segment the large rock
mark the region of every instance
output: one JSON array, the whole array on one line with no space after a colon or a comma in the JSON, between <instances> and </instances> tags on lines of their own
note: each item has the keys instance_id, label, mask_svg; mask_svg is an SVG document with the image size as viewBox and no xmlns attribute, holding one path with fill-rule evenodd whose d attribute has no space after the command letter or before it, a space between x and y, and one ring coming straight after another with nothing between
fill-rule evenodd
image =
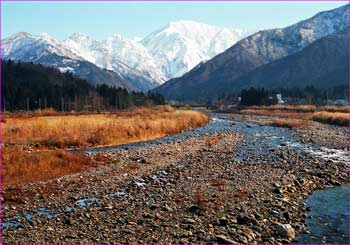
<instances>
[{"instance_id":1,"label":"large rock","mask_svg":"<svg viewBox=\"0 0 350 245\"><path fill-rule=\"evenodd\" d=\"M232 240L223 235L218 235L217 234L216 239L219 243L226 244L239 244L239 242Z\"/></svg>"},{"instance_id":2,"label":"large rock","mask_svg":"<svg viewBox=\"0 0 350 245\"><path fill-rule=\"evenodd\" d=\"M276 228L276 230L277 236L290 240L294 240L295 238L295 231L290 224L278 224Z\"/></svg>"}]
</instances>

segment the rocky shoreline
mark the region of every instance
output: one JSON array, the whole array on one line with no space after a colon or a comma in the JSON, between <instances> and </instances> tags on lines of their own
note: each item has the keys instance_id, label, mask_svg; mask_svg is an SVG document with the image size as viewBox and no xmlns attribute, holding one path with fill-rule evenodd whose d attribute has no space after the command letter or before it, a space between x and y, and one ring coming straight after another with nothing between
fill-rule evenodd
<instances>
[{"instance_id":1,"label":"rocky shoreline","mask_svg":"<svg viewBox=\"0 0 350 245\"><path fill-rule=\"evenodd\" d=\"M16 228L11 227L2 229L3 243L287 243L296 242L295 234L308 231L305 228L305 198L314 190L340 185L347 182L348 176L345 164L323 160L312 155L299 153L283 148L271 149L268 160L264 155L254 155L238 160L233 157L239 156L245 136L235 132L224 132L191 137L178 141L153 145L136 149L129 149L113 152L89 154L96 161L102 161L97 167L86 172L72 175L49 181L17 187L16 191L4 188L6 208L3 213L3 219L16 215L25 214L44 207L54 213L61 214L56 217L50 217L35 215L29 220L23 220L23 226ZM345 148L343 140L336 140L338 133L327 135L336 138L328 141L335 144L334 148ZM84 198L91 200L91 205L80 206L78 201ZM6 201L6 193L12 193L10 197ZM317 141L318 137L309 136ZM255 119L263 123L264 119Z\"/></svg>"},{"instance_id":2,"label":"rocky shoreline","mask_svg":"<svg viewBox=\"0 0 350 245\"><path fill-rule=\"evenodd\" d=\"M346 149L349 145L349 138L350 132L348 127L344 126L338 126L321 123L309 120L296 119L304 122L308 126L304 128L294 128L293 130L296 134L302 143L308 143L317 144L326 147L336 149ZM246 115L240 114L225 114L229 120L233 120L253 122L262 125L268 125L275 119L280 119L279 117L267 116Z\"/></svg>"}]
</instances>

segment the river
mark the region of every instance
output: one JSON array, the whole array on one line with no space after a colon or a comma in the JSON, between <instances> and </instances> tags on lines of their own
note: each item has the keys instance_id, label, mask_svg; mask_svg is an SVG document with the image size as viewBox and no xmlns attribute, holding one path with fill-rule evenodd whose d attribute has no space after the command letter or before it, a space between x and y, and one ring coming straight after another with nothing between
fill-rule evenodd
<instances>
[{"instance_id":1,"label":"river","mask_svg":"<svg viewBox=\"0 0 350 245\"><path fill-rule=\"evenodd\" d=\"M260 125L248 122L234 121L227 120L225 114L214 114L211 123L206 126L186 131L175 135L169 136L159 139L125 145L108 147L94 148L83 150L87 153L114 151L125 149L139 148L151 145L183 140L189 137L206 135L212 133L217 133L230 131L234 131L244 135L244 140L239 148L240 155L233 158L238 161L246 159L252 154L263 156L264 161L268 160L273 155L268 153L275 149L293 150L303 154L312 154L318 157L327 159L334 162L346 162L347 156L347 152L340 150L329 149L315 145L301 143L291 129L275 127L266 125ZM312 211L308 212L307 226L308 234L300 234L297 238L298 243L348 243L349 239L349 201L348 203L349 186L342 186L332 189L316 191L307 199L308 205ZM63 215L63 213L53 213L43 208L32 213L21 216L12 217L6 220L2 224L4 228L12 228L21 227L24 219L29 220L35 215L53 217ZM77 200L77 205L83 207L89 205L98 203L99 197L92 197L88 199ZM111 193L110 198L120 197L127 198L127 193ZM66 206L61 208L66 212L69 211L71 207Z\"/></svg>"}]
</instances>

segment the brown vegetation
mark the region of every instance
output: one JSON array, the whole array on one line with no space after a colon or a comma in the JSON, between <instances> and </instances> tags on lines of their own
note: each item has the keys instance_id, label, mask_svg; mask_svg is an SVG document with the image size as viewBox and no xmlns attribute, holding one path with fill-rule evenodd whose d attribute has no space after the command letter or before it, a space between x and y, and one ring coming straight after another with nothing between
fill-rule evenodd
<instances>
[{"instance_id":1,"label":"brown vegetation","mask_svg":"<svg viewBox=\"0 0 350 245\"><path fill-rule=\"evenodd\" d=\"M350 106L329 106L317 107L313 105L275 105L271 106L256 106L244 108L243 107L240 111L241 114L248 115L276 116L274 117L285 118L300 119L311 120L334 125L344 126L349 125L350 113ZM296 121L274 120L271 125L286 127L304 127L303 123Z\"/></svg>"},{"instance_id":2,"label":"brown vegetation","mask_svg":"<svg viewBox=\"0 0 350 245\"><path fill-rule=\"evenodd\" d=\"M350 106L341 106L330 105L326 106L320 108L321 111L334 112L350 112Z\"/></svg>"},{"instance_id":3,"label":"brown vegetation","mask_svg":"<svg viewBox=\"0 0 350 245\"><path fill-rule=\"evenodd\" d=\"M271 125L279 127L296 128L303 128L307 126L306 122L304 121L299 120L283 119L276 119L271 122Z\"/></svg>"},{"instance_id":4,"label":"brown vegetation","mask_svg":"<svg viewBox=\"0 0 350 245\"><path fill-rule=\"evenodd\" d=\"M208 208L209 200L205 193L201 188L197 188L196 192L194 194L194 202L196 206L202 210L206 210L207 206Z\"/></svg>"},{"instance_id":5,"label":"brown vegetation","mask_svg":"<svg viewBox=\"0 0 350 245\"><path fill-rule=\"evenodd\" d=\"M64 114L49 110L45 112L36 112L29 114L7 114L6 119L1 123L4 147L2 156L3 178L4 184L17 184L43 180L83 171L90 167L110 162L105 156L98 154L91 158L82 153L74 154L67 153L63 149L70 148L81 148L93 146L116 145L153 139L180 132L185 129L197 127L206 124L209 120L207 116L199 112L191 111L175 110L169 106L162 106L151 109L147 108L141 108L129 111L112 114ZM136 169L138 165L129 165L129 169Z\"/></svg>"},{"instance_id":6,"label":"brown vegetation","mask_svg":"<svg viewBox=\"0 0 350 245\"><path fill-rule=\"evenodd\" d=\"M134 110L130 112L123 112L116 114L96 114L80 115L36 116L27 118L15 117L8 117L6 123L2 123L3 141L6 144L34 145L51 149L56 148L61 149L71 147L83 147L109 145L115 145L158 138L168 135L177 133L184 129L198 127L208 122L208 117L198 112L192 111L175 111L170 107L165 106L154 109L143 108Z\"/></svg>"},{"instance_id":7,"label":"brown vegetation","mask_svg":"<svg viewBox=\"0 0 350 245\"><path fill-rule=\"evenodd\" d=\"M48 179L61 176L68 174L82 171L88 168L92 163L86 155L81 153L72 154L62 151L57 151L35 152L30 153L23 150L22 148L16 146L14 147L6 147L3 149L2 170L3 180L3 184L18 184L22 183Z\"/></svg>"},{"instance_id":8,"label":"brown vegetation","mask_svg":"<svg viewBox=\"0 0 350 245\"><path fill-rule=\"evenodd\" d=\"M317 107L313 105L273 105L269 106L252 106L248 108L251 109L260 110L277 111L284 111L303 112L313 112L317 110Z\"/></svg>"},{"instance_id":9,"label":"brown vegetation","mask_svg":"<svg viewBox=\"0 0 350 245\"><path fill-rule=\"evenodd\" d=\"M258 109L244 109L239 111L241 112L239 113L246 115L250 115L269 116L275 116L283 118L288 118L303 119L308 117L308 116L312 114L309 112L298 112L292 111L278 110Z\"/></svg>"},{"instance_id":10,"label":"brown vegetation","mask_svg":"<svg viewBox=\"0 0 350 245\"><path fill-rule=\"evenodd\" d=\"M210 147L215 145L219 143L222 140L223 136L221 135L214 135L210 136L207 136L204 140L205 144Z\"/></svg>"},{"instance_id":11,"label":"brown vegetation","mask_svg":"<svg viewBox=\"0 0 350 245\"><path fill-rule=\"evenodd\" d=\"M342 126L348 126L350 121L350 113L338 112L331 112L321 111L319 112L315 112L315 113L311 115L310 119L315 121L325 123Z\"/></svg>"}]
</instances>

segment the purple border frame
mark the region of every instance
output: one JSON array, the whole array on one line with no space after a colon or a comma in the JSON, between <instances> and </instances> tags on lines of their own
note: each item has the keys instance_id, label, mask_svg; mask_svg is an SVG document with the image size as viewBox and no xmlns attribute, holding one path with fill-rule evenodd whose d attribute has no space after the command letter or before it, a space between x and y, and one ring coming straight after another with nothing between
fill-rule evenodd
<instances>
[{"instance_id":1,"label":"purple border frame","mask_svg":"<svg viewBox=\"0 0 350 245\"><path fill-rule=\"evenodd\" d=\"M220 2L284 2L343 2L348 4L349 11L350 13L350 0L240 0L177 0L99 0L36 0L0 0L0 46L1 48L2 34L2 23L1 19L2 15L2 2L143 2L156 3L164 2L162 3L177 2L211 2L220 4ZM2 222L2 182L3 184L2 175L2 151L3 147L2 142L2 133L1 122L0 124L0 232L2 232L2 228L1 226ZM348 24L348 63L350 66L350 15L349 13ZM2 84L1 75L0 78L0 121L2 121L2 88L1 84ZM348 83L349 87L348 92L348 101L350 101L350 68L348 71ZM2 74L2 53L0 47L0 74ZM348 149L350 149L350 127L348 127L348 145ZM350 150L349 153L349 160L347 168L347 171L350 172ZM4 244L3 243L2 233L0 235L0 244ZM350 194L348 197L349 204L350 202ZM348 183L350 183L350 177L349 175ZM47 243L49 245L53 245L55 244ZM319 245L317 244L309 244L312 245ZM274 243L270 245L275 245ZM350 216L349 221L350 223Z\"/></svg>"},{"instance_id":2,"label":"purple border frame","mask_svg":"<svg viewBox=\"0 0 350 245\"><path fill-rule=\"evenodd\" d=\"M345 2L349 3L350 1L348 0L1 0L0 2L152 2L166 2L164 3L173 2L212 2L216 3L221 2Z\"/></svg>"}]
</instances>

